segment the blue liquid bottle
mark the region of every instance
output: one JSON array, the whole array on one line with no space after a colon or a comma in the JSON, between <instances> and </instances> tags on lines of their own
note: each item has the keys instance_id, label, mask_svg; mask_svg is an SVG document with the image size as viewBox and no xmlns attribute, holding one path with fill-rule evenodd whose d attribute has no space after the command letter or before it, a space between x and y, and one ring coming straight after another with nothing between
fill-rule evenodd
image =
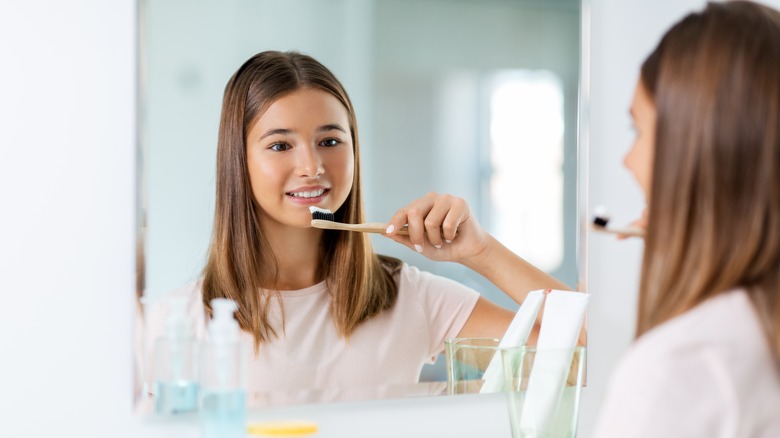
<instances>
[{"instance_id":1,"label":"blue liquid bottle","mask_svg":"<svg viewBox=\"0 0 780 438\"><path fill-rule=\"evenodd\" d=\"M200 406L200 415L203 438L244 438L246 434L246 414L245 365L243 350L239 342L239 325L232 315L237 307L233 300L219 298L212 300L213 318L209 325L209 340L202 345L202 356Z\"/></svg>"},{"instance_id":2,"label":"blue liquid bottle","mask_svg":"<svg viewBox=\"0 0 780 438\"><path fill-rule=\"evenodd\" d=\"M166 321L165 335L156 341L154 352L154 379L153 388L155 412L164 415L183 413L198 410L198 375L197 344L192 335L192 326L186 310L186 301L182 298L171 299L171 312Z\"/></svg>"}]
</instances>

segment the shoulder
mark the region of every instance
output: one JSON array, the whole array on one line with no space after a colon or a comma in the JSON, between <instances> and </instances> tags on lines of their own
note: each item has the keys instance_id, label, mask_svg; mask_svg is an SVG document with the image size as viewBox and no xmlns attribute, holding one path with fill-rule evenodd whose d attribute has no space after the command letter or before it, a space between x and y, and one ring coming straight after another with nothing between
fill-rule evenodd
<instances>
[{"instance_id":1,"label":"shoulder","mask_svg":"<svg viewBox=\"0 0 780 438\"><path fill-rule=\"evenodd\" d=\"M452 279L426 271L423 271L414 266L403 263L398 273L399 282L399 286L415 287L420 288L447 288L459 291L478 293L472 289Z\"/></svg>"},{"instance_id":2,"label":"shoulder","mask_svg":"<svg viewBox=\"0 0 780 438\"><path fill-rule=\"evenodd\" d=\"M768 352L757 317L749 298L744 291L734 290L712 298L649 331L634 343L624 358L621 367L628 369L654 368L658 365L672 367L688 364L711 367L718 363L726 364L737 356L756 357ZM730 366L729 370L738 371L740 367Z\"/></svg>"},{"instance_id":3,"label":"shoulder","mask_svg":"<svg viewBox=\"0 0 780 438\"><path fill-rule=\"evenodd\" d=\"M743 291L732 291L708 300L685 313L658 326L638 339L621 359L612 376L600 417L598 436L665 436L717 436L718 431L731 430L738 424L740 411L754 404L750 400L766 389L758 381L777 381L770 356L749 299ZM686 422L680 422L680 412L685 412ZM778 399L767 392L769 398Z\"/></svg>"},{"instance_id":4,"label":"shoulder","mask_svg":"<svg viewBox=\"0 0 780 438\"><path fill-rule=\"evenodd\" d=\"M631 350L636 355L652 354L675 357L695 356L704 351L710 351L719 354L726 354L731 351L740 351L745 353L766 347L762 341L762 330L750 299L743 290L735 290L718 295L703 302L692 309L668 321L649 331L637 340Z\"/></svg>"},{"instance_id":5,"label":"shoulder","mask_svg":"<svg viewBox=\"0 0 780 438\"><path fill-rule=\"evenodd\" d=\"M458 306L462 304L473 307L480 295L479 293L463 284L449 278L418 269L418 268L404 263L398 273L399 299L408 299L412 297L425 307L432 307L449 306L444 303L451 303Z\"/></svg>"}]
</instances>

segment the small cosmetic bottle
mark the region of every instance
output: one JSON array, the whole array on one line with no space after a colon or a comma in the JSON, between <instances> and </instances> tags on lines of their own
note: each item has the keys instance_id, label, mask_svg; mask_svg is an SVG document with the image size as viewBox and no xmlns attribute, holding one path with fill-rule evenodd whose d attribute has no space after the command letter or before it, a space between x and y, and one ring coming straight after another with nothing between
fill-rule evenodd
<instances>
[{"instance_id":1,"label":"small cosmetic bottle","mask_svg":"<svg viewBox=\"0 0 780 438\"><path fill-rule=\"evenodd\" d=\"M203 438L244 438L246 434L245 356L239 341L239 326L233 315L237 308L235 302L228 299L218 298L211 301L213 316L208 328L209 338L202 346L200 413Z\"/></svg>"},{"instance_id":2,"label":"small cosmetic bottle","mask_svg":"<svg viewBox=\"0 0 780 438\"><path fill-rule=\"evenodd\" d=\"M198 406L198 366L197 343L192 335L192 325L186 311L186 302L184 298L174 298L171 302L171 312L166 321L165 334L155 342L154 355L154 374L153 388L155 413L166 415L195 411Z\"/></svg>"}]
</instances>

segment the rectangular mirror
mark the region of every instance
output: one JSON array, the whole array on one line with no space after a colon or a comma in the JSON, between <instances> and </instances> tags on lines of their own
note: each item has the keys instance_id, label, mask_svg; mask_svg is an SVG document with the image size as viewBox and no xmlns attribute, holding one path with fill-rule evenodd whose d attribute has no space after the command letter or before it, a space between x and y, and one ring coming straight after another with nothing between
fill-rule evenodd
<instances>
[{"instance_id":1,"label":"rectangular mirror","mask_svg":"<svg viewBox=\"0 0 780 438\"><path fill-rule=\"evenodd\" d=\"M140 115L139 220L139 295L145 304L201 276L213 222L217 135L223 90L230 76L252 55L265 50L296 50L313 56L335 73L347 90L356 109L361 139L366 216L369 221L387 221L397 209L433 190L466 198L482 225L515 252L574 288L578 283L578 148L577 139L580 84L582 8L577 0L140 0ZM475 289L496 303L515 310L518 305L481 277L460 265L431 261L381 236L372 236L374 249L430 272L448 277ZM423 370L420 386L407 392L384 388L363 392L360 397L402 396L406 394L441 393L446 374L441 360ZM144 358L135 358L139 376L146 372ZM136 386L138 394L145 394L141 380ZM317 401L317 394L299 401Z\"/></svg>"}]
</instances>

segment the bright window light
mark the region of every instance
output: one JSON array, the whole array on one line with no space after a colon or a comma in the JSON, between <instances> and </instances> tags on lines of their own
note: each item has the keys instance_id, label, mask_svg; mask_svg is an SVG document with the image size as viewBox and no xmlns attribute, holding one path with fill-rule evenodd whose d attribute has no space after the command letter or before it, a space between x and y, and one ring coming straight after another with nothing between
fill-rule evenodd
<instances>
[{"instance_id":1,"label":"bright window light","mask_svg":"<svg viewBox=\"0 0 780 438\"><path fill-rule=\"evenodd\" d=\"M510 248L541 269L549 272L557 268L563 260L563 161L564 115L562 81L555 75L547 71L514 70L500 72L491 78L489 109L490 161L493 168L489 178L492 229L497 238Z\"/></svg>"}]
</instances>

